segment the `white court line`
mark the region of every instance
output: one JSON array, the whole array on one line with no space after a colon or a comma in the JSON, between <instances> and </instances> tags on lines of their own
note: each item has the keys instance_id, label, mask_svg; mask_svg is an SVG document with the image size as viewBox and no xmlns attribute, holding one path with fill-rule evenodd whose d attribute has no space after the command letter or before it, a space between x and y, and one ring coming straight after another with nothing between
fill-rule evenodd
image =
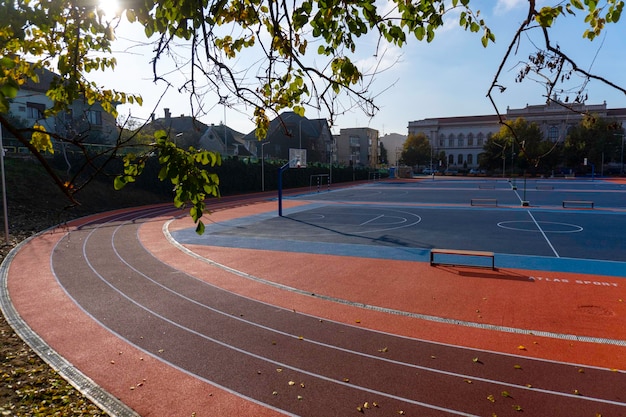
<instances>
[{"instance_id":1,"label":"white court line","mask_svg":"<svg viewBox=\"0 0 626 417\"><path fill-rule=\"evenodd\" d=\"M558 253L553 246L543 230L530 211L528 210L527 212L535 224L538 229L541 233L548 244L557 258L561 258L560 257Z\"/></svg>"},{"instance_id":2,"label":"white court line","mask_svg":"<svg viewBox=\"0 0 626 417\"><path fill-rule=\"evenodd\" d=\"M383 215L378 215L378 216L371 219L367 221L360 224L359 226L363 226L369 223L377 220L385 216Z\"/></svg>"}]
</instances>

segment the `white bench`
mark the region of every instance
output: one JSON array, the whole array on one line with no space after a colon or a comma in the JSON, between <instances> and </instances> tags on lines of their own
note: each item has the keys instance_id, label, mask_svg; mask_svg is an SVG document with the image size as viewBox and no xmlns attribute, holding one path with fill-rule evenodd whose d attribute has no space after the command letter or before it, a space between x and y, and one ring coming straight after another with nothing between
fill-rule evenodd
<instances>
[{"instance_id":1,"label":"white bench","mask_svg":"<svg viewBox=\"0 0 626 417\"><path fill-rule=\"evenodd\" d=\"M473 206L497 206L497 200L492 198L475 198L470 200L470 205Z\"/></svg>"},{"instance_id":2,"label":"white bench","mask_svg":"<svg viewBox=\"0 0 626 417\"><path fill-rule=\"evenodd\" d=\"M594 203L593 201L585 200L564 200L562 203L562 207L566 209L566 206L583 207L587 206L593 209L594 207Z\"/></svg>"},{"instance_id":3,"label":"white bench","mask_svg":"<svg viewBox=\"0 0 626 417\"><path fill-rule=\"evenodd\" d=\"M495 257L493 252L485 251L443 249L435 248L430 251L430 266L439 265L466 266L477 267L489 267L493 270L495 270ZM483 265L477 265L474 263L467 263L460 260L465 257L472 258L490 258L490 265L487 266Z\"/></svg>"}]
</instances>

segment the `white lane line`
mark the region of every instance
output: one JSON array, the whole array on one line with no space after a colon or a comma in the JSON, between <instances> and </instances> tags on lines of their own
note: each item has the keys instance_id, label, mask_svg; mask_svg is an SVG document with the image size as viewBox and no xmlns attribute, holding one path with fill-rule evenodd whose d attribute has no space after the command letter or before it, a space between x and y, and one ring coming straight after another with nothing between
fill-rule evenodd
<instances>
[{"instance_id":1,"label":"white lane line","mask_svg":"<svg viewBox=\"0 0 626 417\"><path fill-rule=\"evenodd\" d=\"M552 250L554 254L557 258L561 258L560 257L558 253L553 246L543 230L530 211L527 211L527 212L535 224L538 229L541 233L549 246Z\"/></svg>"},{"instance_id":2,"label":"white lane line","mask_svg":"<svg viewBox=\"0 0 626 417\"><path fill-rule=\"evenodd\" d=\"M102 226L96 226L85 238L82 245L82 252L85 261L95 276L123 298L140 309L169 324L194 335L223 347L254 358L271 363L276 366L302 373L325 381L334 384L344 384L341 381L264 356L253 353L185 326L153 310L131 297L101 275L89 260L86 247L90 239ZM133 271L167 291L183 299L212 311L266 330L296 338L297 336L233 316L225 312L203 304L189 298L161 284L130 265L118 252L114 242L115 236L121 227L132 221L127 221L127 223L116 226L111 238L112 249L117 255L119 260L128 266ZM409 398L374 389L356 385L349 386L356 390L371 393L422 407L464 417L479 417L478 415ZM386 362L394 362L412 368L420 368L427 369L433 372L458 377L471 378L464 375L390 360L346 349L340 349L358 356L368 357ZM122 335L117 333L92 316L91 317L96 321L127 342L132 344L152 356L179 369L183 369L162 358L157 358L142 347L133 344ZM212 384L241 397L269 407L270 405L221 385L213 381L208 381ZM522 388L524 387L493 380L493 384ZM607 402L605 400L589 397L592 402ZM561 396L573 396L555 391L554 395ZM305 339L306 342L325 346L321 343ZM324 345L330 348L340 350L337 346ZM482 380L482 378L470 377L476 380ZM624 406L619 402L615 404ZM484 382L490 382L486 378ZM196 377L202 378L192 373Z\"/></svg>"},{"instance_id":3,"label":"white lane line","mask_svg":"<svg viewBox=\"0 0 626 417\"><path fill-rule=\"evenodd\" d=\"M169 225L173 220L164 223L162 230L168 241L182 252L204 263L218 268L243 278L276 288L306 296L364 309L440 323L451 324L467 327L517 334L532 335L563 340L567 340L610 345L621 346L626 346L626 340L603 338L588 336L563 333L557 333L534 329L528 329L474 322L444 317L404 311L378 306L320 294L311 294L311 292L266 279L238 270L204 257L194 252L174 239L169 230ZM436 343L429 340L424 341L430 343Z\"/></svg>"},{"instance_id":4,"label":"white lane line","mask_svg":"<svg viewBox=\"0 0 626 417\"><path fill-rule=\"evenodd\" d=\"M235 350L240 353L315 377L331 383L338 383L335 379L267 357L250 352L214 338L208 335L189 328L160 314L135 300L108 281L92 266L87 255L86 248L87 242L95 231L94 229L83 242L83 254L87 263L94 273L107 285L136 306L183 330L224 347ZM506 381L480 377L476 375L469 375L390 359L332 345L311 339L304 339L304 342L343 352L349 354L392 364L458 378L471 379L486 383L539 392L559 397L566 397L580 399L578 395L545 389L531 388ZM111 243L112 249L120 261L133 271L164 290L191 303L213 312L264 330L288 337L300 339L300 336L286 332L239 317L234 316L221 310L192 299L160 283L137 269L127 262L117 249L115 243L115 235L123 227L132 222L127 220L125 224L121 224L116 227L111 237ZM396 395L375 389L354 385L354 389L391 398L427 408L445 412L460 416L477 417L472 414L457 410ZM624 402L592 397L585 397L584 400L594 402L622 406L626 406ZM236 271L227 267L225 267L232 272ZM210 261L217 266L221 265Z\"/></svg>"},{"instance_id":5,"label":"white lane line","mask_svg":"<svg viewBox=\"0 0 626 417\"><path fill-rule=\"evenodd\" d=\"M240 353L283 366L284 368L296 370L332 383L338 383L335 380L313 372L283 363L249 352L188 328L181 324L173 321L148 308L130 297L104 278L94 267L89 260L86 250L87 243L96 230L109 225L104 224L91 231L85 239L82 246L84 258L87 264L96 276L112 289L136 306L150 312L160 319L191 333L225 347L231 348ZM483 382L499 384L524 389L524 387L511 383L455 373L428 367L424 367L413 364L381 358L364 353L325 344L314 340L304 339L307 342L381 361L447 375L470 378ZM395 395L366 387L354 386L355 389L380 395L417 405L462 416L473 416L465 412L435 405ZM117 255L119 260L137 273L172 293L191 302L213 311L226 315L224 312L190 299L179 293L158 283L133 267L124 259L118 251L114 242L114 238L118 230L124 225L118 225L113 233L111 240L112 249ZM288 333L279 331L244 319L227 315L231 318L281 334L292 337L297 336ZM589 397L584 400L622 406L626 405L621 402ZM547 394L575 398L580 398L571 394L546 390L539 390ZM261 404L263 403L231 390L225 387L221 388L240 396ZM171 365L178 369L185 370L159 357L158 359ZM143 348L134 344L118 334L118 336L142 350Z\"/></svg>"}]
</instances>

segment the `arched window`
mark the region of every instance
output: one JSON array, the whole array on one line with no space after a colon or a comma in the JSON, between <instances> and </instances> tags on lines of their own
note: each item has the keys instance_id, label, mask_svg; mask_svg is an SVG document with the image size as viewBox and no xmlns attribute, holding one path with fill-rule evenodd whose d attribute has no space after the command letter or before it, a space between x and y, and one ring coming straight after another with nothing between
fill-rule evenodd
<instances>
[{"instance_id":1,"label":"arched window","mask_svg":"<svg viewBox=\"0 0 626 417\"><path fill-rule=\"evenodd\" d=\"M458 147L462 147L465 146L465 139L463 134L459 134L458 137Z\"/></svg>"},{"instance_id":2,"label":"arched window","mask_svg":"<svg viewBox=\"0 0 626 417\"><path fill-rule=\"evenodd\" d=\"M459 154L457 159L458 163L458 165L462 165L463 163L463 155L461 154Z\"/></svg>"},{"instance_id":3,"label":"arched window","mask_svg":"<svg viewBox=\"0 0 626 417\"><path fill-rule=\"evenodd\" d=\"M469 133L467 138L467 142L468 146L474 146L474 135L471 133Z\"/></svg>"},{"instance_id":4,"label":"arched window","mask_svg":"<svg viewBox=\"0 0 626 417\"><path fill-rule=\"evenodd\" d=\"M439 139L439 147L445 147L445 136L444 134L440 134Z\"/></svg>"},{"instance_id":5,"label":"arched window","mask_svg":"<svg viewBox=\"0 0 626 417\"><path fill-rule=\"evenodd\" d=\"M452 134L451 133L448 137L448 147L452 147L456 146L454 144L454 135Z\"/></svg>"},{"instance_id":6,"label":"arched window","mask_svg":"<svg viewBox=\"0 0 626 417\"><path fill-rule=\"evenodd\" d=\"M473 163L473 156L472 154L468 154L467 157L467 163L468 165L472 165Z\"/></svg>"},{"instance_id":7,"label":"arched window","mask_svg":"<svg viewBox=\"0 0 626 417\"><path fill-rule=\"evenodd\" d=\"M453 155L449 155L448 158L448 165L453 165L454 163L454 157Z\"/></svg>"}]
</instances>

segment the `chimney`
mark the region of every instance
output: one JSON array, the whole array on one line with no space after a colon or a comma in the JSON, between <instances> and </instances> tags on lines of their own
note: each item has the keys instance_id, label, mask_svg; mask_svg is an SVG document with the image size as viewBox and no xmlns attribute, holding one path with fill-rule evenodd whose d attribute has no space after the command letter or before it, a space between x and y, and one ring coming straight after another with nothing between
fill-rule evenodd
<instances>
[{"instance_id":1,"label":"chimney","mask_svg":"<svg viewBox=\"0 0 626 417\"><path fill-rule=\"evenodd\" d=\"M166 124L169 124L171 117L170 109L169 108L165 108L164 110L165 116L165 120Z\"/></svg>"}]
</instances>

